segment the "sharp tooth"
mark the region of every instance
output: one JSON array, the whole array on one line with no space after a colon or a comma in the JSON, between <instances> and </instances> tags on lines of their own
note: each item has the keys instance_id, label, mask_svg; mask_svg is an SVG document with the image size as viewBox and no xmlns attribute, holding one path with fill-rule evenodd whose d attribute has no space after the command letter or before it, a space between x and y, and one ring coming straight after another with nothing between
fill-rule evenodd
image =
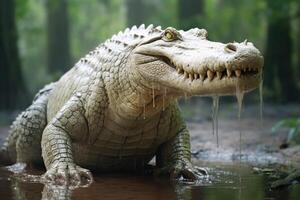
<instances>
[{"instance_id":1,"label":"sharp tooth","mask_svg":"<svg viewBox=\"0 0 300 200\"><path fill-rule=\"evenodd\" d=\"M222 72L217 71L217 78L220 79L221 79L222 73Z\"/></svg>"},{"instance_id":2,"label":"sharp tooth","mask_svg":"<svg viewBox=\"0 0 300 200\"><path fill-rule=\"evenodd\" d=\"M211 70L207 70L207 75L210 81L211 80L214 78L214 74Z\"/></svg>"},{"instance_id":3,"label":"sharp tooth","mask_svg":"<svg viewBox=\"0 0 300 200\"><path fill-rule=\"evenodd\" d=\"M194 75L194 79L198 79L198 74L195 73Z\"/></svg>"},{"instance_id":4,"label":"sharp tooth","mask_svg":"<svg viewBox=\"0 0 300 200\"><path fill-rule=\"evenodd\" d=\"M229 64L227 63L225 63L225 68L227 68L228 70Z\"/></svg>"},{"instance_id":5,"label":"sharp tooth","mask_svg":"<svg viewBox=\"0 0 300 200\"><path fill-rule=\"evenodd\" d=\"M229 70L229 69L225 70L227 71L227 76L230 77L231 77L232 71Z\"/></svg>"},{"instance_id":6,"label":"sharp tooth","mask_svg":"<svg viewBox=\"0 0 300 200\"><path fill-rule=\"evenodd\" d=\"M193 80L193 74L189 74L189 78L192 82Z\"/></svg>"},{"instance_id":7,"label":"sharp tooth","mask_svg":"<svg viewBox=\"0 0 300 200\"><path fill-rule=\"evenodd\" d=\"M235 70L235 75L238 77L242 76L241 75L241 70L237 69L239 70Z\"/></svg>"},{"instance_id":8,"label":"sharp tooth","mask_svg":"<svg viewBox=\"0 0 300 200\"><path fill-rule=\"evenodd\" d=\"M205 75L201 74L200 73L200 77L201 81L204 81L205 77Z\"/></svg>"},{"instance_id":9,"label":"sharp tooth","mask_svg":"<svg viewBox=\"0 0 300 200\"><path fill-rule=\"evenodd\" d=\"M178 66L177 71L179 74L181 71L181 70Z\"/></svg>"},{"instance_id":10,"label":"sharp tooth","mask_svg":"<svg viewBox=\"0 0 300 200\"><path fill-rule=\"evenodd\" d=\"M188 78L188 74L185 70L184 72L184 77L187 78Z\"/></svg>"},{"instance_id":11,"label":"sharp tooth","mask_svg":"<svg viewBox=\"0 0 300 200\"><path fill-rule=\"evenodd\" d=\"M243 67L243 71L246 72L247 70L246 66L244 69Z\"/></svg>"}]
</instances>

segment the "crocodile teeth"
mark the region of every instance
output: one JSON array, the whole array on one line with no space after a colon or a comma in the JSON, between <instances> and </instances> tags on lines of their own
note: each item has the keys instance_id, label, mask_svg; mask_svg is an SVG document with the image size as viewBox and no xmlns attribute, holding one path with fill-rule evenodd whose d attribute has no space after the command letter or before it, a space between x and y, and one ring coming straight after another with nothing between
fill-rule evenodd
<instances>
[{"instance_id":1,"label":"crocodile teeth","mask_svg":"<svg viewBox=\"0 0 300 200\"><path fill-rule=\"evenodd\" d=\"M177 68L177 72L180 73L183 71L179 68Z\"/></svg>"},{"instance_id":2,"label":"crocodile teeth","mask_svg":"<svg viewBox=\"0 0 300 200\"><path fill-rule=\"evenodd\" d=\"M194 75L194 79L198 79L198 74L195 73Z\"/></svg>"},{"instance_id":3,"label":"crocodile teeth","mask_svg":"<svg viewBox=\"0 0 300 200\"><path fill-rule=\"evenodd\" d=\"M221 79L222 73L222 72L217 71L217 78L220 79Z\"/></svg>"},{"instance_id":4,"label":"crocodile teeth","mask_svg":"<svg viewBox=\"0 0 300 200\"><path fill-rule=\"evenodd\" d=\"M184 77L187 78L188 78L188 74L185 70L184 72Z\"/></svg>"},{"instance_id":5,"label":"crocodile teeth","mask_svg":"<svg viewBox=\"0 0 300 200\"><path fill-rule=\"evenodd\" d=\"M193 74L189 74L189 78L192 82L193 80Z\"/></svg>"},{"instance_id":6,"label":"crocodile teeth","mask_svg":"<svg viewBox=\"0 0 300 200\"><path fill-rule=\"evenodd\" d=\"M214 74L211 70L207 70L207 75L210 81L211 80L214 78Z\"/></svg>"},{"instance_id":7,"label":"crocodile teeth","mask_svg":"<svg viewBox=\"0 0 300 200\"><path fill-rule=\"evenodd\" d=\"M225 71L227 72L227 76L230 77L231 77L232 72L228 69Z\"/></svg>"},{"instance_id":8,"label":"crocodile teeth","mask_svg":"<svg viewBox=\"0 0 300 200\"><path fill-rule=\"evenodd\" d=\"M204 81L205 77L204 75L200 74L200 77L201 81Z\"/></svg>"},{"instance_id":9,"label":"crocodile teeth","mask_svg":"<svg viewBox=\"0 0 300 200\"><path fill-rule=\"evenodd\" d=\"M242 76L241 75L241 70L235 70L235 75L238 77Z\"/></svg>"}]
</instances>

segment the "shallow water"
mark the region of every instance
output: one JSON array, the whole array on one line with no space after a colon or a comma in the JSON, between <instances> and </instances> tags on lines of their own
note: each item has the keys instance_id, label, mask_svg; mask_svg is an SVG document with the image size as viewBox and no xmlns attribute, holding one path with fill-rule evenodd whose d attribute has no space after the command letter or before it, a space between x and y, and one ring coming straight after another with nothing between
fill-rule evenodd
<instances>
[{"instance_id":1,"label":"shallow water","mask_svg":"<svg viewBox=\"0 0 300 200\"><path fill-rule=\"evenodd\" d=\"M284 200L295 199L299 199L300 195L300 185L295 185L279 190L269 190L270 179L269 175L254 173L250 167L244 166L238 170L235 165L227 167L219 166L218 167L206 168L210 175L210 181L205 183L189 184L184 184L172 183L165 178L155 178L151 176L115 175L96 175L94 183L89 187L85 188L71 189L60 187L53 187L45 186L39 183L28 182L16 177L12 176L11 173L4 169L0 169L0 199L28 199L32 200L37 199L106 199L110 200L115 199L143 199L147 200L170 199L199 200L209 200L220 199L224 200L245 199L253 200L274 199L280 199ZM38 171L34 173L42 173Z\"/></svg>"}]
</instances>

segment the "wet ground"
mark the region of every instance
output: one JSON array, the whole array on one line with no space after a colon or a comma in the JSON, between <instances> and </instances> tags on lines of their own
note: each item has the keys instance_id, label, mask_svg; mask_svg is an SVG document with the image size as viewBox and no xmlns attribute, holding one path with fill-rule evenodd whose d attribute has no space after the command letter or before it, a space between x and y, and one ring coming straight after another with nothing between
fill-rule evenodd
<instances>
[{"instance_id":1,"label":"wet ground","mask_svg":"<svg viewBox=\"0 0 300 200\"><path fill-rule=\"evenodd\" d=\"M0 168L0 200L5 199L119 199L185 199L189 200L200 199L214 200L220 199L224 200L243 199L255 200L270 199L300 199L300 184L277 190L270 190L270 182L285 175L281 171L289 168L299 166L300 148L296 147L284 149L278 148L285 142L286 136L285 131L275 136L271 134L270 128L280 119L291 116L300 116L300 107L265 107L265 116L261 124L259 117L259 109L255 107L244 111L241 122L237 123L237 105L220 106L218 145L217 136L212 134L212 126L210 118L210 107L206 105L195 108L183 108L187 111L185 115L191 135L193 162L197 165L206 168L210 174L209 179L199 183L172 183L168 179L148 176L120 175L115 174L95 175L95 182L90 187L74 189L70 188L56 188L40 184L27 179L14 176L4 168ZM0 144L7 133L8 127L3 125L0 129ZM36 170L28 173L33 174L40 174L44 172Z\"/></svg>"}]
</instances>

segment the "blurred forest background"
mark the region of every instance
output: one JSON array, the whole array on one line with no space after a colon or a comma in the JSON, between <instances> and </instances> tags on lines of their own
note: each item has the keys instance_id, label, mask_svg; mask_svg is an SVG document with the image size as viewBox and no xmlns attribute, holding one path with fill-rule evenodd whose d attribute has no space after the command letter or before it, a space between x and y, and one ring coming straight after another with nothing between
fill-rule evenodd
<instances>
[{"instance_id":1,"label":"blurred forest background","mask_svg":"<svg viewBox=\"0 0 300 200\"><path fill-rule=\"evenodd\" d=\"M299 103L300 95L300 0L294 0L172 0L47 0L0 0L0 111L8 111L22 109L30 103L35 93L45 84L56 80L66 71L71 68L76 61L113 34L129 26L144 24L160 25L164 28L170 26L180 29L188 29L192 27L199 27L207 29L209 33L209 39L224 42L237 41L241 42L246 38L257 46L263 53L265 57L264 82L264 92L265 100L274 103Z\"/></svg>"}]
</instances>

